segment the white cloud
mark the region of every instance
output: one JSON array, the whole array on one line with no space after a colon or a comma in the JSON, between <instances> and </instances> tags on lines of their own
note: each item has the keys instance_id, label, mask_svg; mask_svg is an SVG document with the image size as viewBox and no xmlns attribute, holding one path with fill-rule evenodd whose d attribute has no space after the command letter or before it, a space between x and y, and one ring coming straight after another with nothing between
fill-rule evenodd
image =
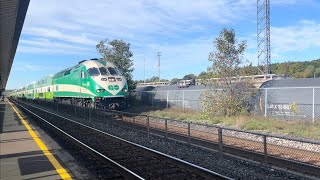
<instances>
[{"instance_id":1,"label":"white cloud","mask_svg":"<svg viewBox=\"0 0 320 180\"><path fill-rule=\"evenodd\" d=\"M26 28L23 33L28 35L32 35L38 37L52 38L53 39L60 40L73 43L88 45L95 45L96 43L97 42L93 40L88 38L86 34L81 33L77 35L71 35L66 33L62 33L62 32L56 29L42 28L38 28L33 27L29 28Z\"/></svg>"},{"instance_id":2,"label":"white cloud","mask_svg":"<svg viewBox=\"0 0 320 180\"><path fill-rule=\"evenodd\" d=\"M110 0L94 0L90 1L84 0L57 0L53 1L33 0L30 4L23 31L22 33L36 37L49 38L87 46L93 47L101 39L105 37L126 39L132 42L140 41L138 42L149 43L156 40L158 36L170 38L184 38L187 33L207 33L213 24L225 24L243 20L250 15L255 15L256 1L248 0L203 0L199 1L189 0L163 0L159 1L137 0L133 1L121 0L116 1ZM292 0L286 1L280 0L276 0L275 3L280 4L291 2L296 3Z\"/></svg>"},{"instance_id":3,"label":"white cloud","mask_svg":"<svg viewBox=\"0 0 320 180\"><path fill-rule=\"evenodd\" d=\"M302 20L293 25L284 27L278 26L272 26L270 31L271 35L271 58L272 62L286 61L291 60L306 60L306 50L313 49L320 49L320 22L315 21L311 20ZM247 51L245 54L245 58L249 60L255 64L257 64L257 43L256 34L248 34L250 35L238 38L241 39L247 40ZM314 57L317 58L320 56L320 53L318 53L318 57ZM292 54L289 57L288 54Z\"/></svg>"},{"instance_id":4,"label":"white cloud","mask_svg":"<svg viewBox=\"0 0 320 180\"><path fill-rule=\"evenodd\" d=\"M83 54L91 52L91 49L86 46L78 46L80 45L75 46L72 44L58 41L54 41L47 38L32 38L27 40L25 39L21 39L18 47L18 51L21 52L25 52L41 54Z\"/></svg>"},{"instance_id":5,"label":"white cloud","mask_svg":"<svg viewBox=\"0 0 320 180\"><path fill-rule=\"evenodd\" d=\"M320 23L315 22L315 21L304 20L302 21L301 21L297 24L293 26L285 27L272 27L271 30L271 38L273 52L282 53L293 51L302 51L309 48L320 48Z\"/></svg>"},{"instance_id":6,"label":"white cloud","mask_svg":"<svg viewBox=\"0 0 320 180\"><path fill-rule=\"evenodd\" d=\"M33 0L30 4L23 31L24 34L56 39L81 44L94 44L97 40L106 37L120 37L124 39L134 39L138 37L143 37L154 39L153 37L158 35L171 36L179 36L183 37L183 33L208 31L207 30L213 22L218 24L231 22L237 19L243 19L251 12L246 10L254 8L254 3L243 3L243 0L236 1L226 0L218 0L214 1L208 0L197 1L189 0L171 1L173 0L151 1L142 0L132 1L121 0L117 1L94 0L90 1L82 0L70 0L66 1L62 0L49 1ZM87 34L96 34L92 37Z\"/></svg>"},{"instance_id":7,"label":"white cloud","mask_svg":"<svg viewBox=\"0 0 320 180\"><path fill-rule=\"evenodd\" d=\"M184 68L193 68L199 66L206 68L208 63L207 59L208 54L212 48L212 40L217 34L217 27L229 26L246 21L256 16L256 1L252 0L203 0L199 1L189 0L163 0L159 1L139 0L132 1L122 0L115 1L111 0L94 0L90 1L84 0L57 0L53 1L31 0L18 50L18 52L60 54L96 54L95 45L98 41L107 37L110 39L119 38L131 43L134 53L135 68L142 72L143 66L143 56L146 58L154 74L157 70L156 65L156 51L162 51L162 68L174 73L182 64ZM272 27L271 32L272 53L273 57L280 57L283 52L299 51L312 47L319 47L319 23L305 21L289 27ZM255 28L244 33L240 39L248 39L248 51L245 55L245 59L256 62L256 36L250 32L255 32ZM288 0L272 0L271 5L296 5L306 1ZM193 71L188 69L186 71Z\"/></svg>"},{"instance_id":8,"label":"white cloud","mask_svg":"<svg viewBox=\"0 0 320 180\"><path fill-rule=\"evenodd\" d=\"M31 64L27 62L21 62L23 63L15 64L14 71L19 72L27 72L42 71L48 70L48 67L39 65Z\"/></svg>"}]
</instances>

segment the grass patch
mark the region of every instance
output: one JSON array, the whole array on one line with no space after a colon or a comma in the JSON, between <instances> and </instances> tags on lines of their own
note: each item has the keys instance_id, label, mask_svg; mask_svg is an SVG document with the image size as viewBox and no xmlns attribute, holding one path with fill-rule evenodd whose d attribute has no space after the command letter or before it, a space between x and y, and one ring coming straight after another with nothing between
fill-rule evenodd
<instances>
[{"instance_id":1,"label":"grass patch","mask_svg":"<svg viewBox=\"0 0 320 180\"><path fill-rule=\"evenodd\" d=\"M270 118L266 118L256 115L244 115L233 117L209 117L206 115L196 111L188 110L184 112L180 109L172 108L167 109L163 108L146 106L137 106L135 107L130 107L127 111L135 113L154 116L167 118L184 121L190 121L207 124L218 125L252 131L262 132L266 132L279 135L284 135L301 138L317 140L320 140L320 123L319 121L315 123L299 121L291 121L279 119Z\"/></svg>"}]
</instances>

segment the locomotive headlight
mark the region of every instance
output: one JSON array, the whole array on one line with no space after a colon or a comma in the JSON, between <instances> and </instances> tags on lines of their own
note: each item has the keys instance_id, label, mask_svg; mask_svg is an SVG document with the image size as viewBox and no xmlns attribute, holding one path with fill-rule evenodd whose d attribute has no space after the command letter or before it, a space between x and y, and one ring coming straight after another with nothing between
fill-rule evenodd
<instances>
[{"instance_id":1,"label":"locomotive headlight","mask_svg":"<svg viewBox=\"0 0 320 180\"><path fill-rule=\"evenodd\" d=\"M128 92L128 89L123 89L123 92Z\"/></svg>"},{"instance_id":2,"label":"locomotive headlight","mask_svg":"<svg viewBox=\"0 0 320 180\"><path fill-rule=\"evenodd\" d=\"M107 81L107 78L101 78L101 81Z\"/></svg>"},{"instance_id":3,"label":"locomotive headlight","mask_svg":"<svg viewBox=\"0 0 320 180\"><path fill-rule=\"evenodd\" d=\"M122 81L122 78L117 78L117 81Z\"/></svg>"},{"instance_id":4,"label":"locomotive headlight","mask_svg":"<svg viewBox=\"0 0 320 180\"><path fill-rule=\"evenodd\" d=\"M104 92L105 92L105 89L97 89L96 91L97 93Z\"/></svg>"}]
</instances>

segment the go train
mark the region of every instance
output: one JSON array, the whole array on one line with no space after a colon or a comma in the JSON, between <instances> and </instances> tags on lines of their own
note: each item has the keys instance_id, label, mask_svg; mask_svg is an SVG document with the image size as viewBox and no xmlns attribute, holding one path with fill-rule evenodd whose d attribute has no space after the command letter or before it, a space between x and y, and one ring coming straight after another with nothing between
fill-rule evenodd
<instances>
[{"instance_id":1,"label":"go train","mask_svg":"<svg viewBox=\"0 0 320 180\"><path fill-rule=\"evenodd\" d=\"M31 83L19 89L12 92L10 96L18 98L24 98L34 100L39 100L69 103L75 105L95 108L98 105L111 109L122 109L127 106L128 88L127 82L125 78L119 70L113 63L96 59L92 59L81 61L76 65L59 72L54 75L50 75L43 78L38 81Z\"/></svg>"}]
</instances>

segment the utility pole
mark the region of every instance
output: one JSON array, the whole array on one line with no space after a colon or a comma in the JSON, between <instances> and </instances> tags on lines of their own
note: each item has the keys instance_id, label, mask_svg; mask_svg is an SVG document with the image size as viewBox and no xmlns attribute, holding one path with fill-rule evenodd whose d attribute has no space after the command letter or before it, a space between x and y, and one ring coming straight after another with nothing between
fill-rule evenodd
<instances>
[{"instance_id":1,"label":"utility pole","mask_svg":"<svg viewBox=\"0 0 320 180\"><path fill-rule=\"evenodd\" d=\"M159 83L160 81L160 60L161 52L159 50L157 54L158 58L158 64L159 74L158 78L159 76Z\"/></svg>"},{"instance_id":2,"label":"utility pole","mask_svg":"<svg viewBox=\"0 0 320 180\"><path fill-rule=\"evenodd\" d=\"M145 73L146 61L145 56L144 59L144 76L143 80L144 78L144 84L145 82Z\"/></svg>"}]
</instances>

